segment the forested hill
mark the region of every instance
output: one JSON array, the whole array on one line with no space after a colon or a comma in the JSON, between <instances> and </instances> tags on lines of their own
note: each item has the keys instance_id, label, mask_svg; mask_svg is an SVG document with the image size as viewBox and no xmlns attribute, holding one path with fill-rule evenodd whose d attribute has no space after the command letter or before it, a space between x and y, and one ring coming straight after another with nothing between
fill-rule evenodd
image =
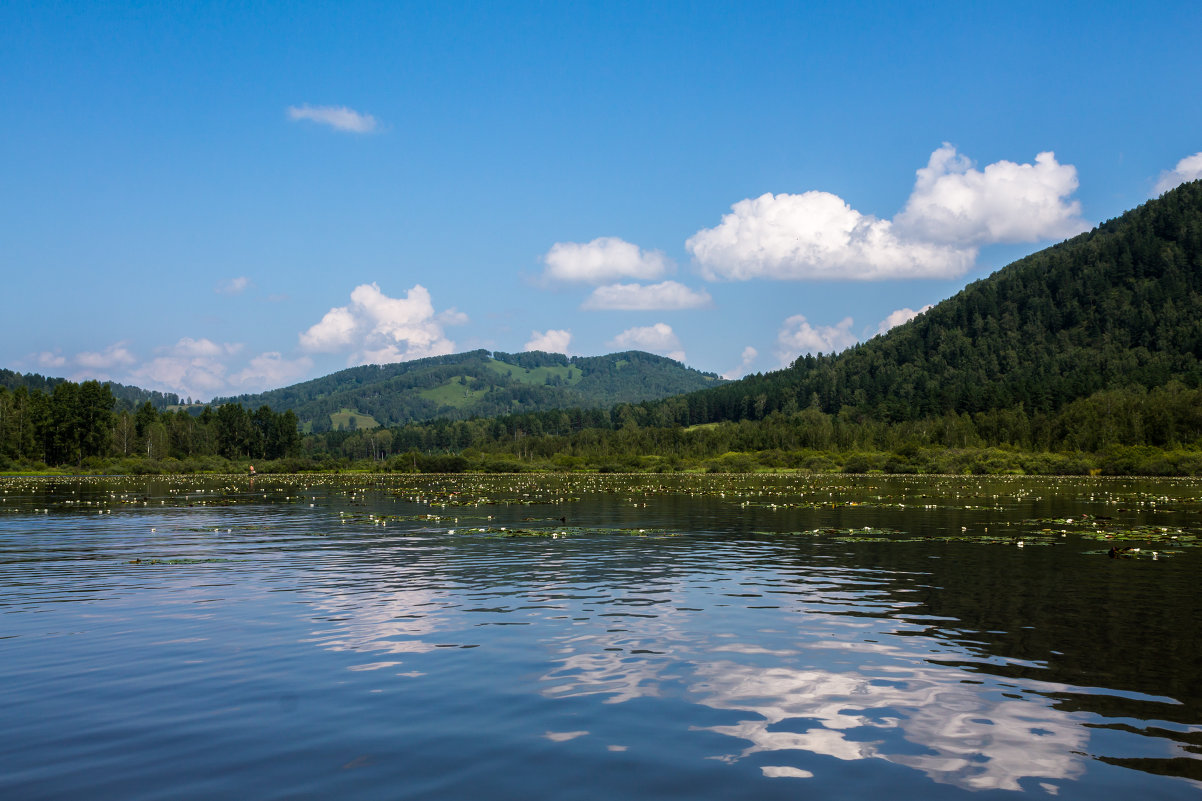
<instances>
[{"instance_id":1,"label":"forested hill","mask_svg":"<svg viewBox=\"0 0 1202 801\"><path fill-rule=\"evenodd\" d=\"M1202 180L1183 185L1087 233L1022 259L973 284L907 324L835 356L804 356L785 370L753 376L714 389L643 407L643 419L688 424L760 418L774 411L790 412L814 406L829 414L844 412L887 423L945 415L1012 409L1031 414L1056 412L1071 402L1104 390L1155 388L1174 381L1196 389L1202 382Z\"/></svg>"},{"instance_id":2,"label":"forested hill","mask_svg":"<svg viewBox=\"0 0 1202 801\"><path fill-rule=\"evenodd\" d=\"M370 365L343 370L324 377L269 392L214 400L214 404L232 401L253 409L265 404L276 410L292 409L308 430L321 431L340 426L368 427L375 424L394 425L437 418L464 419L571 407L594 408L668 397L723 383L716 375L699 372L670 359L638 351L588 357L536 352L512 354L481 350L387 365Z\"/></svg>"},{"instance_id":3,"label":"forested hill","mask_svg":"<svg viewBox=\"0 0 1202 801\"><path fill-rule=\"evenodd\" d=\"M180 398L174 393L166 393L113 382L100 382L109 388L116 402L116 411L133 411L149 401L155 409L161 410L180 403ZM57 385L68 381L64 378L47 377L34 373L21 374L7 369L0 369L0 386L12 391L23 387L30 392L39 391L49 395Z\"/></svg>"}]
</instances>

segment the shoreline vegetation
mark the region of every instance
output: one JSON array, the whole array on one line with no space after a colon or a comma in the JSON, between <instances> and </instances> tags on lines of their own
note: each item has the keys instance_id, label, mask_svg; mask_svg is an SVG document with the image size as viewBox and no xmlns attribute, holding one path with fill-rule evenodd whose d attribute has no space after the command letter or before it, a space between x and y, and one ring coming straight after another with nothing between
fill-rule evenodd
<instances>
[{"instance_id":1,"label":"shoreline vegetation","mask_svg":"<svg viewBox=\"0 0 1202 801\"><path fill-rule=\"evenodd\" d=\"M590 459L559 454L549 459L525 458L469 450L462 453L427 454L415 451L395 454L382 459L354 459L343 456L289 456L272 460L230 459L222 456L90 458L78 465L47 466L44 462L0 460L0 476L247 475L251 477L296 474L517 474L521 473L592 474L929 475L1002 475L1141 477L1202 477L1202 449L1164 449L1145 446L1117 446L1098 452L1034 452L1000 447L907 449L903 452L871 450L839 452L817 450L732 452L694 459L635 454L616 459Z\"/></svg>"},{"instance_id":2,"label":"shoreline vegetation","mask_svg":"<svg viewBox=\"0 0 1202 801\"><path fill-rule=\"evenodd\" d=\"M574 409L465 420L438 420L397 426L300 434L298 417L290 410L278 414L265 405L253 412L233 403L214 408L158 410L148 402L135 409L118 402L107 386L91 381L76 384L68 381L55 386L52 393L0 387L0 475L127 475L240 473L273 474L307 472L342 473L721 473L1183 476L1202 476L1202 390L1173 381L1149 391L1141 387L1101 391L1051 412L1029 412L1022 407L885 422L849 406L832 415L815 403L804 409L768 412L754 418L687 426L663 417L664 403L621 404L610 409Z\"/></svg>"}]
</instances>

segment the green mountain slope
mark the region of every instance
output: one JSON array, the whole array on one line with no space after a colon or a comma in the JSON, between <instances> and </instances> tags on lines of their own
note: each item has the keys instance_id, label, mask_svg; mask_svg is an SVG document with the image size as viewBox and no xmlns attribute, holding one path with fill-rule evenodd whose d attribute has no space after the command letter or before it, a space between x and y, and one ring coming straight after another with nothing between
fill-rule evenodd
<instances>
[{"instance_id":1,"label":"green mountain slope","mask_svg":"<svg viewBox=\"0 0 1202 801\"><path fill-rule=\"evenodd\" d=\"M478 351L386 365L370 365L343 370L324 377L269 392L214 400L214 405L232 401L254 409L265 404L276 410L292 409L309 430L320 431L347 424L353 416L358 426L393 425L439 418L463 419L570 407L593 408L667 397L723 383L717 376L690 369L671 359L635 351L592 357L574 357L538 352L513 354Z\"/></svg>"},{"instance_id":2,"label":"green mountain slope","mask_svg":"<svg viewBox=\"0 0 1202 801\"><path fill-rule=\"evenodd\" d=\"M930 418L945 414L1020 408L1027 413L1049 413L1104 390L1160 387L1173 380L1193 389L1202 384L1202 181L1184 185L1091 231L1016 262L979 281L905 325L837 355L800 357L791 367L646 407L647 422L666 419L685 425L761 418L775 411L790 412L813 407L830 414L854 410L859 416L885 423Z\"/></svg>"}]
</instances>

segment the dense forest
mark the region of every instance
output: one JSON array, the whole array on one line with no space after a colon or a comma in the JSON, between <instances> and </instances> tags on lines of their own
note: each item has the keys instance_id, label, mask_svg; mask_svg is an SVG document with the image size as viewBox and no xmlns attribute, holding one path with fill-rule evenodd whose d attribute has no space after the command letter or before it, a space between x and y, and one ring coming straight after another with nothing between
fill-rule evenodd
<instances>
[{"instance_id":1,"label":"dense forest","mask_svg":"<svg viewBox=\"0 0 1202 801\"><path fill-rule=\"evenodd\" d=\"M280 459L300 452L298 421L293 412L276 413L264 405L252 413L236 403L203 410L198 416L184 411L159 411L147 400L136 411L120 408L110 385L92 381L77 383L63 380L55 383L49 392L18 386L14 392L0 385L0 469L27 466L65 465L98 469L125 460L125 468L171 469L173 462L216 457L227 460Z\"/></svg>"},{"instance_id":2,"label":"dense forest","mask_svg":"<svg viewBox=\"0 0 1202 801\"><path fill-rule=\"evenodd\" d=\"M763 418L688 426L639 424L639 408L623 404L609 411L574 410L465 421L438 421L382 430L391 452L425 455L427 464L471 469L589 469L622 470L702 469L739 472L760 469L786 469L906 472L1001 472L1202 475L1202 390L1172 382L1149 391L1136 387L1105 391L1071 402L1055 413L1027 413L1020 408L945 414L920 420L886 423L847 407L837 415L824 412L815 405L793 412L773 411ZM341 456L348 459L367 459L373 432L334 432L305 438L304 449L310 456Z\"/></svg>"},{"instance_id":3,"label":"dense forest","mask_svg":"<svg viewBox=\"0 0 1202 801\"><path fill-rule=\"evenodd\" d=\"M636 351L587 358L540 352L512 354L479 350L388 365L370 365L339 371L328 376L260 394L213 400L215 405L230 401L254 408L265 404L277 409L293 409L307 431L323 432L337 427L331 417L346 409L387 426L439 418L464 419L569 407L602 408L621 403L668 397L723 383L717 376L693 370L671 359Z\"/></svg>"}]
</instances>

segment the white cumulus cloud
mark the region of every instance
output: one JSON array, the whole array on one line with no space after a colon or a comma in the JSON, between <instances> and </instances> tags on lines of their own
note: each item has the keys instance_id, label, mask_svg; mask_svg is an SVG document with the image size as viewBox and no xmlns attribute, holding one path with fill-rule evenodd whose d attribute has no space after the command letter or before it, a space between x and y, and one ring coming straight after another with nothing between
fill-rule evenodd
<instances>
[{"instance_id":1,"label":"white cumulus cloud","mask_svg":"<svg viewBox=\"0 0 1202 801\"><path fill-rule=\"evenodd\" d=\"M194 339L185 336L171 346L156 349L157 355L129 372L132 383L153 388L159 388L195 397L212 397L227 388L228 360L242 350L242 345L237 343L217 343L206 338Z\"/></svg>"},{"instance_id":2,"label":"white cumulus cloud","mask_svg":"<svg viewBox=\"0 0 1202 801\"><path fill-rule=\"evenodd\" d=\"M301 106L290 106L287 110L288 118L293 121L306 120L329 126L337 130L356 133L370 133L377 129L377 121L371 114L364 114L344 106L312 106L305 104Z\"/></svg>"},{"instance_id":3,"label":"white cumulus cloud","mask_svg":"<svg viewBox=\"0 0 1202 801\"><path fill-rule=\"evenodd\" d=\"M322 352L336 352L351 346L359 335L360 322L349 307L335 307L325 314L320 321L301 334L299 340L301 347L309 351Z\"/></svg>"},{"instance_id":4,"label":"white cumulus cloud","mask_svg":"<svg viewBox=\"0 0 1202 801\"><path fill-rule=\"evenodd\" d=\"M280 352L265 352L249 360L246 367L232 377L232 383L237 386L244 392L256 392L288 385L304 377L313 366L313 360L306 356L295 359L285 359Z\"/></svg>"},{"instance_id":5,"label":"white cumulus cloud","mask_svg":"<svg viewBox=\"0 0 1202 801\"><path fill-rule=\"evenodd\" d=\"M226 386L226 365L220 361L208 359L190 359L168 356L158 356L141 365L130 373L132 383L142 386L176 392L194 397L211 397L221 392Z\"/></svg>"},{"instance_id":6,"label":"white cumulus cloud","mask_svg":"<svg viewBox=\"0 0 1202 801\"><path fill-rule=\"evenodd\" d=\"M946 143L931 155L927 166L918 170L915 187L904 209L895 219L897 226L914 237L933 242L954 244L959 246L1003 242L1031 242L1068 237L1088 230L1089 226L1080 216L1080 202L1067 199L1078 187L1076 167L1057 163L1053 152L1038 153L1033 164L1020 164L1002 160L978 170L950 144Z\"/></svg>"},{"instance_id":7,"label":"white cumulus cloud","mask_svg":"<svg viewBox=\"0 0 1202 801\"><path fill-rule=\"evenodd\" d=\"M60 368L66 364L67 360L58 350L53 351L45 351L38 353L33 357L39 366L46 368Z\"/></svg>"},{"instance_id":8,"label":"white cumulus cloud","mask_svg":"<svg viewBox=\"0 0 1202 801\"><path fill-rule=\"evenodd\" d=\"M916 311L907 307L893 311L879 324L877 334L883 334L890 330L911 320L932 308L933 306L928 304Z\"/></svg>"},{"instance_id":9,"label":"white cumulus cloud","mask_svg":"<svg viewBox=\"0 0 1202 801\"><path fill-rule=\"evenodd\" d=\"M664 355L674 360L684 362L685 354L681 347L681 342L671 327L661 322L650 326L630 328L620 333L608 343L609 347L621 350L639 350Z\"/></svg>"},{"instance_id":10,"label":"white cumulus cloud","mask_svg":"<svg viewBox=\"0 0 1202 801\"><path fill-rule=\"evenodd\" d=\"M1029 242L1075 235L1089 226L1080 216L1080 203L1068 199L1078 186L1075 166L1058 164L1052 152L1039 153L1031 165L1000 161L979 170L947 143L933 153L926 167L917 170L917 181L904 209L892 221L859 212L839 196L815 190L797 194L765 194L736 202L716 227L700 230L685 243L703 276L710 280L746 280L760 278L791 280L867 280L955 277L971 268L981 245L1002 242Z\"/></svg>"},{"instance_id":11,"label":"white cumulus cloud","mask_svg":"<svg viewBox=\"0 0 1202 801\"><path fill-rule=\"evenodd\" d=\"M621 279L654 280L670 272L675 265L660 251L644 251L636 245L615 237L601 237L586 243L562 242L554 244L543 258L545 266L544 278L552 281L597 284L607 284Z\"/></svg>"},{"instance_id":12,"label":"white cumulus cloud","mask_svg":"<svg viewBox=\"0 0 1202 801\"><path fill-rule=\"evenodd\" d=\"M346 306L332 308L321 320L299 335L299 342L303 350L311 352L331 352L352 351L348 360L349 364L388 363L451 353L455 344L444 335L444 325L466 322L466 316L451 309L436 316L429 291L419 284L407 291L405 298L391 298L384 294L376 283L359 285L351 292L351 303Z\"/></svg>"},{"instance_id":13,"label":"white cumulus cloud","mask_svg":"<svg viewBox=\"0 0 1202 801\"><path fill-rule=\"evenodd\" d=\"M859 213L836 195L816 190L798 194L767 194L737 202L716 227L701 230L688 239L685 245L695 258L705 279L746 280L760 278L791 280L817 279L850 280L956 276L966 271L975 259L975 249L905 239L898 235L890 221Z\"/></svg>"},{"instance_id":14,"label":"white cumulus cloud","mask_svg":"<svg viewBox=\"0 0 1202 801\"><path fill-rule=\"evenodd\" d=\"M1181 159L1173 170L1162 172L1154 190L1154 195L1160 195L1186 182L1202 179L1202 152Z\"/></svg>"},{"instance_id":15,"label":"white cumulus cloud","mask_svg":"<svg viewBox=\"0 0 1202 801\"><path fill-rule=\"evenodd\" d=\"M758 356L758 351L753 346L746 346L741 355L741 363L737 366L729 370L722 374L722 378L729 380L735 380L746 374L755 360Z\"/></svg>"},{"instance_id":16,"label":"white cumulus cloud","mask_svg":"<svg viewBox=\"0 0 1202 801\"><path fill-rule=\"evenodd\" d=\"M800 355L808 353L823 353L830 354L840 352L857 343L859 338L851 331L853 319L849 316L833 326L812 326L803 315L793 315L785 320L778 334L778 345L777 354L783 367L789 365Z\"/></svg>"},{"instance_id":17,"label":"white cumulus cloud","mask_svg":"<svg viewBox=\"0 0 1202 801\"><path fill-rule=\"evenodd\" d=\"M128 350L126 342L117 342L98 352L85 351L76 354L74 360L79 367L92 370L106 370L126 367L135 363L138 359Z\"/></svg>"},{"instance_id":18,"label":"white cumulus cloud","mask_svg":"<svg viewBox=\"0 0 1202 801\"><path fill-rule=\"evenodd\" d=\"M183 337L173 346L159 350L175 356L190 358L222 358L226 356L231 356L241 351L244 346L240 343L217 343L206 338L194 339L187 337Z\"/></svg>"},{"instance_id":19,"label":"white cumulus cloud","mask_svg":"<svg viewBox=\"0 0 1202 801\"><path fill-rule=\"evenodd\" d=\"M551 329L544 332L532 331L530 340L525 343L524 351L541 351L549 353L561 353L567 355L569 351L569 347L572 336L568 330L558 329Z\"/></svg>"},{"instance_id":20,"label":"white cumulus cloud","mask_svg":"<svg viewBox=\"0 0 1202 801\"><path fill-rule=\"evenodd\" d=\"M584 302L581 308L603 310L676 310L706 307L712 304L712 297L705 290L694 290L675 281L665 281L657 284L645 285L636 283L607 285L596 288Z\"/></svg>"},{"instance_id":21,"label":"white cumulus cloud","mask_svg":"<svg viewBox=\"0 0 1202 801\"><path fill-rule=\"evenodd\" d=\"M115 343L100 351L79 352L69 359L50 351L37 355L40 363L57 366L70 365L73 369L70 377L76 381L90 379L109 380L200 398L240 392L254 392L286 385L302 378L313 367L313 360L307 356L289 360L278 352L266 352L246 360L243 343L219 342L203 337L182 337L172 345L157 347L149 359L143 359L131 352L126 342Z\"/></svg>"}]
</instances>

